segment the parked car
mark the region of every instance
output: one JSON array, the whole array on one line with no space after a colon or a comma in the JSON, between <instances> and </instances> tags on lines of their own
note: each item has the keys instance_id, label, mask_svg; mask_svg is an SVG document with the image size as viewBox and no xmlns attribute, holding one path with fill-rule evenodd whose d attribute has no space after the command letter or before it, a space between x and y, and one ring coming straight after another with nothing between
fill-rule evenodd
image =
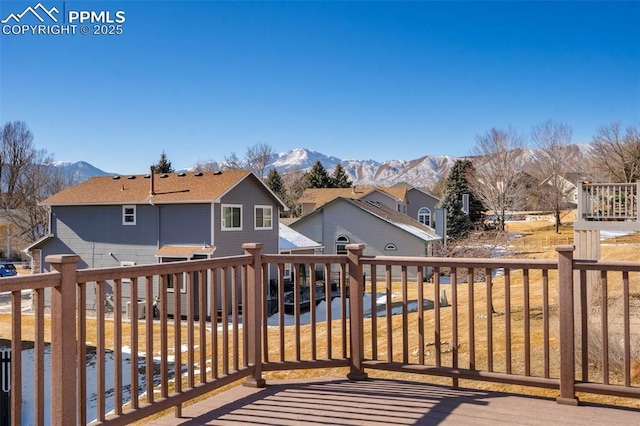
<instances>
[{"instance_id":1,"label":"parked car","mask_svg":"<svg viewBox=\"0 0 640 426\"><path fill-rule=\"evenodd\" d=\"M17 275L17 271L14 265L10 263L0 263L0 277L14 276Z\"/></svg>"}]
</instances>

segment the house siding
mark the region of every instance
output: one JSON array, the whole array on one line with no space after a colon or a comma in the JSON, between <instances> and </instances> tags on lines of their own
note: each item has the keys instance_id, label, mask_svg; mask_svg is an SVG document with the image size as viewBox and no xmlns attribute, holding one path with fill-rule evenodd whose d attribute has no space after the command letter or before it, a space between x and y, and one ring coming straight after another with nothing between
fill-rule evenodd
<instances>
[{"instance_id":1,"label":"house siding","mask_svg":"<svg viewBox=\"0 0 640 426\"><path fill-rule=\"evenodd\" d=\"M337 202L326 206L320 211L312 216L303 219L290 225L295 230L323 245L325 254L336 254L336 238L340 235L346 235L352 243L365 243L365 254L370 255L425 256L425 242L384 221L369 214L346 202ZM389 252L383 249L388 243L392 243L397 247L397 251Z\"/></svg>"},{"instance_id":2,"label":"house siding","mask_svg":"<svg viewBox=\"0 0 640 426\"><path fill-rule=\"evenodd\" d=\"M432 196L414 188L411 188L408 192L407 197L408 201L407 206L407 210L406 214L414 219L418 220L418 212L420 208L425 207L429 208L431 212L431 219L433 223L435 216L435 210L440 200Z\"/></svg>"},{"instance_id":3,"label":"house siding","mask_svg":"<svg viewBox=\"0 0 640 426\"><path fill-rule=\"evenodd\" d=\"M279 208L273 197L262 189L262 185L252 177L241 182L231 191L222 197L221 203L216 203L214 207L214 240L213 244L216 248L215 257L243 254L242 243L263 243L263 253L278 254L278 226ZM221 211L221 204L239 204L243 206L242 217L242 231L232 230L222 230ZM273 207L272 216L272 230L254 230L254 207L258 205L269 205Z\"/></svg>"},{"instance_id":4,"label":"house siding","mask_svg":"<svg viewBox=\"0 0 640 426\"><path fill-rule=\"evenodd\" d=\"M181 205L165 205L159 206L160 224L160 242L159 247L169 244L202 245L206 244L211 246L211 204L195 204Z\"/></svg>"}]
</instances>

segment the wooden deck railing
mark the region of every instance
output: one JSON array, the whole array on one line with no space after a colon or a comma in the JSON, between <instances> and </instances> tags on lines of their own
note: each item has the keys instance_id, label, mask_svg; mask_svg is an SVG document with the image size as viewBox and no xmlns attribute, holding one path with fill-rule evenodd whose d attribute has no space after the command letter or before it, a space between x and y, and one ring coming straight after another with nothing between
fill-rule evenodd
<instances>
[{"instance_id":1,"label":"wooden deck railing","mask_svg":"<svg viewBox=\"0 0 640 426\"><path fill-rule=\"evenodd\" d=\"M260 244L245 244L246 255L225 258L117 268L76 270L77 256L51 256L46 259L57 272L3 279L1 290L11 292L12 392L12 424L21 424L23 394L21 346L28 316L34 316L34 423L62 425L80 423L126 424L173 407L178 416L183 403L238 380L249 386L264 386L263 371L348 367L351 380L366 379L368 370L387 370L450 378L454 387L462 380L492 381L558 390L558 403L577 404L576 391L638 398L640 389L632 373L640 361L638 319L631 314L640 302L640 262L574 261L572 246L559 247L556 260L506 259L455 259L412 257L364 257L364 245L348 245L348 255L262 255ZM34 313L21 313L21 291L34 290ZM184 277L186 309L169 290ZM596 288L586 288L588 271L600 275ZM46 314L43 292L51 290L51 314ZM96 371L91 373L86 361L95 350ZM96 310L88 309L87 296L96 293ZM45 360L45 341L51 343L51 362ZM44 411L45 392L50 392L50 414ZM286 283L284 269L293 270L293 284ZM45 391L45 370L51 375L51 389ZM130 300L129 319L124 318L126 300ZM291 314L285 314L287 300L291 300ZM98 401L95 407L88 406L90 400ZM208 322L205 312L214 312ZM589 365L600 365L596 372ZM154 319L154 304L159 315Z\"/></svg>"}]
</instances>

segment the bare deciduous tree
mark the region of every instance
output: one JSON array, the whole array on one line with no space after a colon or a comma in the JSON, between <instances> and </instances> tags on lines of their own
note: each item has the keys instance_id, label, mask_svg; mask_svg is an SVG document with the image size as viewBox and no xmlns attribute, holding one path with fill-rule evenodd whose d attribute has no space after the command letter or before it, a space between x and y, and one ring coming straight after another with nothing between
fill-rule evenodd
<instances>
[{"instance_id":1,"label":"bare deciduous tree","mask_svg":"<svg viewBox=\"0 0 640 426\"><path fill-rule=\"evenodd\" d=\"M225 156L223 167L223 169L228 170L240 170L244 168L244 163L238 158L236 153L232 152L229 156Z\"/></svg>"},{"instance_id":2,"label":"bare deciduous tree","mask_svg":"<svg viewBox=\"0 0 640 426\"><path fill-rule=\"evenodd\" d=\"M19 121L13 121L5 124L2 130L0 148L0 180L2 187L4 205L10 205L21 175L25 168L34 162L35 149L33 143L33 136L25 122Z\"/></svg>"},{"instance_id":3,"label":"bare deciduous tree","mask_svg":"<svg viewBox=\"0 0 640 426\"><path fill-rule=\"evenodd\" d=\"M266 143L258 143L247 148L245 155L245 162L249 168L253 171L263 180L266 168L270 162L273 151L272 147Z\"/></svg>"},{"instance_id":4,"label":"bare deciduous tree","mask_svg":"<svg viewBox=\"0 0 640 426\"><path fill-rule=\"evenodd\" d=\"M567 173L575 171L575 156L568 155L572 136L572 128L566 124L548 120L532 128L531 136L532 140L539 149L535 168L532 169L532 174L540 182L535 191L540 204L543 208L553 210L555 219L555 232L558 233L561 222L561 210L567 205L572 185L565 177Z\"/></svg>"},{"instance_id":5,"label":"bare deciduous tree","mask_svg":"<svg viewBox=\"0 0 640 426\"><path fill-rule=\"evenodd\" d=\"M220 165L214 160L212 159L210 160L202 160L197 162L193 168L194 172L201 172L203 173L216 171L220 169Z\"/></svg>"},{"instance_id":6,"label":"bare deciduous tree","mask_svg":"<svg viewBox=\"0 0 640 426\"><path fill-rule=\"evenodd\" d=\"M523 152L526 145L524 138L515 130L510 127L504 130L493 128L484 134L476 136L476 145L471 153L476 157L472 161L474 166L469 179L469 183L473 192L486 208L492 211L496 216L498 228L504 230L505 217L508 210L515 210L521 208L522 202L525 198L525 186L521 177L521 173L524 160Z\"/></svg>"},{"instance_id":7,"label":"bare deciduous tree","mask_svg":"<svg viewBox=\"0 0 640 426\"><path fill-rule=\"evenodd\" d=\"M59 191L69 184L60 174L56 168L51 166L52 158L45 150L36 150L33 143L33 136L26 123L19 121L5 123L0 134L0 189L1 193L0 206L3 215L17 227L18 235L13 235L14 245L19 244L23 246L45 235L48 231L46 227L48 223L48 212L44 207L37 205L43 199Z\"/></svg>"},{"instance_id":8,"label":"bare deciduous tree","mask_svg":"<svg viewBox=\"0 0 640 426\"><path fill-rule=\"evenodd\" d=\"M286 195L284 201L289 210L284 214L288 217L297 217L301 215L301 207L299 200L307 186L306 183L305 173L299 169L294 169L281 176L284 183L285 191Z\"/></svg>"},{"instance_id":9,"label":"bare deciduous tree","mask_svg":"<svg viewBox=\"0 0 640 426\"><path fill-rule=\"evenodd\" d=\"M640 180L640 130L634 126L627 127L623 133L622 126L618 121L611 124L600 127L593 139L595 162L595 166L600 172L605 174L605 178L611 182L620 182L631 183Z\"/></svg>"}]
</instances>

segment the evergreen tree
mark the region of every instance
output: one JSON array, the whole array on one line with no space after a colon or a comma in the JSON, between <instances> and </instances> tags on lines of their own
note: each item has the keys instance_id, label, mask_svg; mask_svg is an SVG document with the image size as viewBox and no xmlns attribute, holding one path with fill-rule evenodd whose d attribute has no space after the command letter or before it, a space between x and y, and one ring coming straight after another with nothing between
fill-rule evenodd
<instances>
[{"instance_id":1,"label":"evergreen tree","mask_svg":"<svg viewBox=\"0 0 640 426\"><path fill-rule=\"evenodd\" d=\"M173 173L175 171L172 166L171 162L168 159L165 152L162 151L160 159L157 163L151 166L152 169L155 174Z\"/></svg>"},{"instance_id":2,"label":"evergreen tree","mask_svg":"<svg viewBox=\"0 0 640 426\"><path fill-rule=\"evenodd\" d=\"M271 168L266 178L265 182L270 189L283 201L286 199L286 191L283 180L281 176L275 168Z\"/></svg>"},{"instance_id":3,"label":"evergreen tree","mask_svg":"<svg viewBox=\"0 0 640 426\"><path fill-rule=\"evenodd\" d=\"M315 163L311 170L307 172L305 177L306 181L306 188L330 188L332 185L331 179L328 174L326 170L319 160L315 162Z\"/></svg>"},{"instance_id":4,"label":"evergreen tree","mask_svg":"<svg viewBox=\"0 0 640 426\"><path fill-rule=\"evenodd\" d=\"M332 187L337 188L350 188L353 183L349 178L344 169L340 163L338 163L335 168L331 178Z\"/></svg>"},{"instance_id":5,"label":"evergreen tree","mask_svg":"<svg viewBox=\"0 0 640 426\"><path fill-rule=\"evenodd\" d=\"M449 172L446 183L445 193L440 205L441 208L445 208L447 212L446 216L447 220L447 236L454 239L465 237L472 228L473 222L481 217L483 206L471 193L467 179L467 173L470 167L472 167L471 162L467 160L457 160ZM463 210L463 194L469 194L469 212L466 214Z\"/></svg>"}]
</instances>

